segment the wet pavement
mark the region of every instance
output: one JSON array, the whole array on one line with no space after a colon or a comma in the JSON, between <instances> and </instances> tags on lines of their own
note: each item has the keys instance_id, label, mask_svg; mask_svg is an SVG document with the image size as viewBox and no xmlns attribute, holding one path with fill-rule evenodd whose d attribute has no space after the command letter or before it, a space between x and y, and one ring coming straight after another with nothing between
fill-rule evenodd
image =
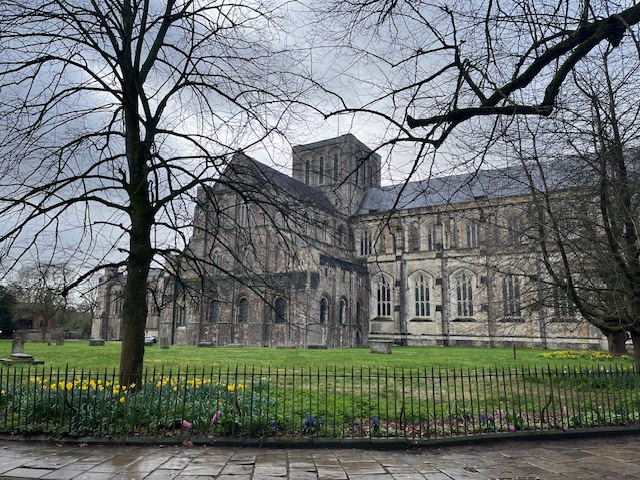
<instances>
[{"instance_id":1,"label":"wet pavement","mask_svg":"<svg viewBox=\"0 0 640 480\"><path fill-rule=\"evenodd\" d=\"M230 480L273 480L280 479L303 480L361 480L390 479L394 480L505 479L522 480L545 479L613 479L640 478L640 434L612 437L534 440L520 439L482 444L426 447L408 450L277 448L199 446L157 446L62 444L44 442L0 441L0 479L110 480L115 479L140 480L174 479L189 480L219 479Z\"/></svg>"}]
</instances>

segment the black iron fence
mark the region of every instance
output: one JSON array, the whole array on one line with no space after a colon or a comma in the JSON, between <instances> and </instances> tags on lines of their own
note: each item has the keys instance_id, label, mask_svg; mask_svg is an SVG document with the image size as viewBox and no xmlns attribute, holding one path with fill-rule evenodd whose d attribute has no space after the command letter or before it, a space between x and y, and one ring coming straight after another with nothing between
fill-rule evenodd
<instances>
[{"instance_id":1,"label":"black iron fence","mask_svg":"<svg viewBox=\"0 0 640 480\"><path fill-rule=\"evenodd\" d=\"M0 370L0 432L84 436L222 436L298 437L305 436L339 438L376 437L415 439L477 435L500 432L568 430L614 426L637 426L640 422L640 378L633 370L617 366L545 368L512 367L446 370L339 367L315 368L285 368L234 366L201 371L177 370L156 370L144 372L142 385L118 385L116 371L93 372L31 368Z\"/></svg>"}]
</instances>

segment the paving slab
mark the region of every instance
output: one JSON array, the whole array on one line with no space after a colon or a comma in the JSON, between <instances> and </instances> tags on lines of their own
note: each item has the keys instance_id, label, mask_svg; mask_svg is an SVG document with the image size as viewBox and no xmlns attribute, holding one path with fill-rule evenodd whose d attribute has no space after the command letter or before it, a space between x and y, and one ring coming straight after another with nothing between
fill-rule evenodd
<instances>
[{"instance_id":1,"label":"paving slab","mask_svg":"<svg viewBox=\"0 0 640 480\"><path fill-rule=\"evenodd\" d=\"M484 444L436 446L392 451L346 448L278 448L195 446L173 447L129 445L54 445L42 442L0 441L0 479L91 480L283 480L545 480L640 479L640 435L541 441L523 440Z\"/></svg>"}]
</instances>

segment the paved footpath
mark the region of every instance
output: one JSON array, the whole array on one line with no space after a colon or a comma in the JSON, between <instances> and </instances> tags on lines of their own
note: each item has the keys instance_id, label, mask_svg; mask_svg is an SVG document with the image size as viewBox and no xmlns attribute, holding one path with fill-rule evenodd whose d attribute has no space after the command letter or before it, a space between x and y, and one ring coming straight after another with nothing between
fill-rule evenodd
<instances>
[{"instance_id":1,"label":"paved footpath","mask_svg":"<svg viewBox=\"0 0 640 480\"><path fill-rule=\"evenodd\" d=\"M390 479L394 480L505 479L517 480L552 479L613 479L640 478L640 434L628 436L536 441L519 439L494 443L423 448L419 450L396 451L352 449L303 449L210 447L62 445L39 442L14 442L0 441L0 479L5 479L110 480L115 479L138 480L170 479L191 480L217 479L222 480L309 480L322 479L349 480Z\"/></svg>"}]
</instances>

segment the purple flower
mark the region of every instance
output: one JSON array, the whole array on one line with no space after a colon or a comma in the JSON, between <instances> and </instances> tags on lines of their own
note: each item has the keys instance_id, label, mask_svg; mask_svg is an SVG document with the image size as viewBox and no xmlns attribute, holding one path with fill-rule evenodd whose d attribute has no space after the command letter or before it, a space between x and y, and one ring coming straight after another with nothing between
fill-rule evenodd
<instances>
[{"instance_id":1,"label":"purple flower","mask_svg":"<svg viewBox=\"0 0 640 480\"><path fill-rule=\"evenodd\" d=\"M510 431L514 431L516 430L514 425L509 425L509 427L508 427Z\"/></svg>"},{"instance_id":2,"label":"purple flower","mask_svg":"<svg viewBox=\"0 0 640 480\"><path fill-rule=\"evenodd\" d=\"M486 423L487 422L487 418L486 414L482 413L484 414L481 414L480 419L482 423Z\"/></svg>"},{"instance_id":3,"label":"purple flower","mask_svg":"<svg viewBox=\"0 0 640 480\"><path fill-rule=\"evenodd\" d=\"M378 425L379 425L379 419L377 417L373 417L371 421L371 424L375 426Z\"/></svg>"},{"instance_id":4,"label":"purple flower","mask_svg":"<svg viewBox=\"0 0 640 480\"><path fill-rule=\"evenodd\" d=\"M188 429L192 428L192 423L188 422L188 421L183 419L182 422L182 427L186 429Z\"/></svg>"},{"instance_id":5,"label":"purple flower","mask_svg":"<svg viewBox=\"0 0 640 480\"><path fill-rule=\"evenodd\" d=\"M214 423L221 417L222 413L220 410L219 410L215 412L211 419L211 422Z\"/></svg>"}]
</instances>

